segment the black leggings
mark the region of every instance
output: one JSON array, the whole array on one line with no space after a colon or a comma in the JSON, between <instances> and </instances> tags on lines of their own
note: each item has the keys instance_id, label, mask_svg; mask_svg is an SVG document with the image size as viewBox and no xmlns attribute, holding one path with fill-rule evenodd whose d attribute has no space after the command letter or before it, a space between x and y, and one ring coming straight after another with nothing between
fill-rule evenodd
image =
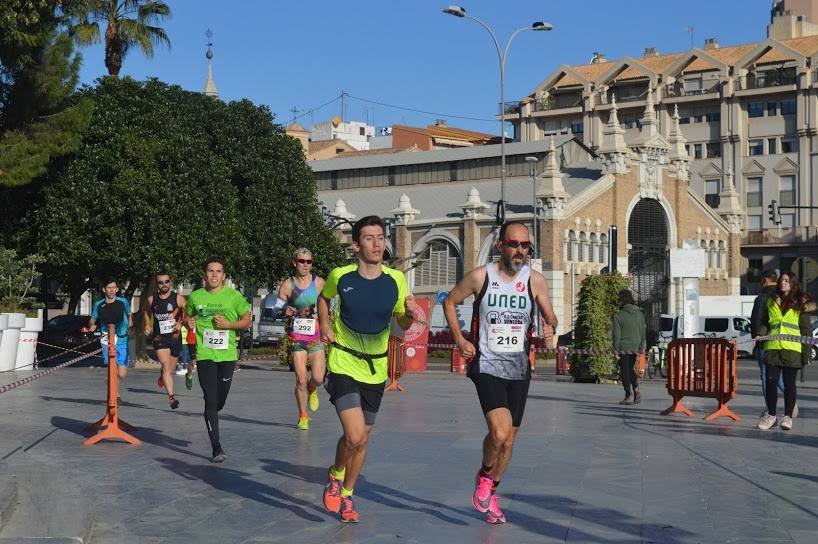
<instances>
[{"instance_id":1,"label":"black leggings","mask_svg":"<svg viewBox=\"0 0 818 544\"><path fill-rule=\"evenodd\" d=\"M212 447L215 449L220 447L218 413L224 406L229 392L235 367L235 361L215 363L211 360L198 360L197 365L199 382L203 392L205 405L204 416Z\"/></svg>"},{"instance_id":2,"label":"black leggings","mask_svg":"<svg viewBox=\"0 0 818 544\"><path fill-rule=\"evenodd\" d=\"M769 414L775 416L778 397L778 382L783 370L784 398L785 415L791 417L796 403L796 380L799 368L783 367L779 367L766 364L766 392L765 397L767 408Z\"/></svg>"},{"instance_id":3,"label":"black leggings","mask_svg":"<svg viewBox=\"0 0 818 544\"><path fill-rule=\"evenodd\" d=\"M638 388L638 378L637 374L634 370L634 366L636 361L636 354L625 354L620 356L618 362L620 369L621 377L626 396L631 396L631 386L634 390Z\"/></svg>"}]
</instances>

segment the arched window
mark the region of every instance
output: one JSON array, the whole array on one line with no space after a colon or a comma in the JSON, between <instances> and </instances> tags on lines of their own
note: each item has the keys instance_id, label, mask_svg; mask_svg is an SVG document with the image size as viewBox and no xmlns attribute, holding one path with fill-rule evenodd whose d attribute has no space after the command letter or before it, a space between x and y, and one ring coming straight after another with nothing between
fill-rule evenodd
<instances>
[{"instance_id":1,"label":"arched window","mask_svg":"<svg viewBox=\"0 0 818 544\"><path fill-rule=\"evenodd\" d=\"M604 264L608 264L608 255L609 249L608 238L606 234L601 234L600 238L599 257L599 262Z\"/></svg>"},{"instance_id":2,"label":"arched window","mask_svg":"<svg viewBox=\"0 0 818 544\"><path fill-rule=\"evenodd\" d=\"M574 230L569 231L567 247L567 260L572 261L576 260L576 234Z\"/></svg>"},{"instance_id":3,"label":"arched window","mask_svg":"<svg viewBox=\"0 0 818 544\"><path fill-rule=\"evenodd\" d=\"M715 241L711 240L709 243L709 250L707 256L708 268L716 268L716 246Z\"/></svg>"},{"instance_id":4,"label":"arched window","mask_svg":"<svg viewBox=\"0 0 818 544\"><path fill-rule=\"evenodd\" d=\"M725 269L725 256L726 250L724 241L718 241L718 252L717 265L719 269Z\"/></svg>"},{"instance_id":5,"label":"arched window","mask_svg":"<svg viewBox=\"0 0 818 544\"><path fill-rule=\"evenodd\" d=\"M588 252L588 246L587 235L585 232L581 232L579 238L579 248L577 261L583 262L587 260Z\"/></svg>"},{"instance_id":6,"label":"arched window","mask_svg":"<svg viewBox=\"0 0 818 544\"><path fill-rule=\"evenodd\" d=\"M596 261L598 241L597 234L593 232L590 236L590 245L588 255L588 261L592 263L597 262L602 262L600 261Z\"/></svg>"},{"instance_id":7,"label":"arched window","mask_svg":"<svg viewBox=\"0 0 818 544\"><path fill-rule=\"evenodd\" d=\"M462 263L455 249L448 242L441 240L435 240L430 242L419 258L417 265L415 277L415 285L421 287L451 287L458 281L461 276Z\"/></svg>"}]
</instances>

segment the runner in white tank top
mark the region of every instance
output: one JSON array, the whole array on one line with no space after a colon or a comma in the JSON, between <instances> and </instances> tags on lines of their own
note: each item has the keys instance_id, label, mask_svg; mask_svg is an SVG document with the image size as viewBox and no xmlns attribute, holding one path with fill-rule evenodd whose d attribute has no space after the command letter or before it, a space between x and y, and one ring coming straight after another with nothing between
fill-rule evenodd
<instances>
[{"instance_id":1,"label":"runner in white tank top","mask_svg":"<svg viewBox=\"0 0 818 544\"><path fill-rule=\"evenodd\" d=\"M544 317L543 336L547 341L553 337L557 322L548 294L548 287L542 274L531 270L526 264L526 258L531 248L527 226L518 222L508 222L501 227L497 247L501 254L501 261L476 268L467 274L452 290L444 301L444 312L461 355L469 361L468 374L475 384L488 429L483 445L482 465L477 475L472 503L477 510L486 513L486 521L493 524L505 523L506 519L498 504L496 490L509 463L517 432L521 424L530 382L529 350L535 305ZM462 335L456 315L456 306L470 296L475 296L471 343Z\"/></svg>"}]
</instances>

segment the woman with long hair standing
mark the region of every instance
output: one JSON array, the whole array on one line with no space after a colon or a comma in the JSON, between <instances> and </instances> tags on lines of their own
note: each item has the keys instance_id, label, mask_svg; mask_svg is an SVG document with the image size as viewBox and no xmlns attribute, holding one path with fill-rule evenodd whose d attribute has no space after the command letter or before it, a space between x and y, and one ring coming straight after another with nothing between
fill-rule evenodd
<instances>
[{"instance_id":1,"label":"woman with long hair standing","mask_svg":"<svg viewBox=\"0 0 818 544\"><path fill-rule=\"evenodd\" d=\"M758 429L768 430L778 422L782 430L790 430L793 424L792 419L796 401L796 381L798 369L809 362L811 350L796 340L784 339L772 339L764 342L766 373L766 388L765 397L768 413L759 418ZM808 294L801 290L798 277L791 272L783 272L778 280L777 291L767 302L766 318L761 327L764 336L784 335L813 337L809 316L816 311L816 304ZM782 373L784 385L784 407L785 415L779 420L776 416L776 408L778 397L777 383Z\"/></svg>"}]
</instances>

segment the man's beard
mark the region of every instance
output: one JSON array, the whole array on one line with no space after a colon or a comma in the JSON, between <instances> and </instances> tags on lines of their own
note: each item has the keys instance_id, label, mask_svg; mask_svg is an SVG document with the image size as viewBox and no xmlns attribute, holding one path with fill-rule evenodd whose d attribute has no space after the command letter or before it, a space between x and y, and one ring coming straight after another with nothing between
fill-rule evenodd
<instances>
[{"instance_id":1,"label":"man's beard","mask_svg":"<svg viewBox=\"0 0 818 544\"><path fill-rule=\"evenodd\" d=\"M513 256L503 255L501 259L503 265L506 269L514 272L515 273L519 272L525 264L525 256L520 253L515 253ZM513 258L520 258L522 262L516 263L514 262Z\"/></svg>"}]
</instances>

